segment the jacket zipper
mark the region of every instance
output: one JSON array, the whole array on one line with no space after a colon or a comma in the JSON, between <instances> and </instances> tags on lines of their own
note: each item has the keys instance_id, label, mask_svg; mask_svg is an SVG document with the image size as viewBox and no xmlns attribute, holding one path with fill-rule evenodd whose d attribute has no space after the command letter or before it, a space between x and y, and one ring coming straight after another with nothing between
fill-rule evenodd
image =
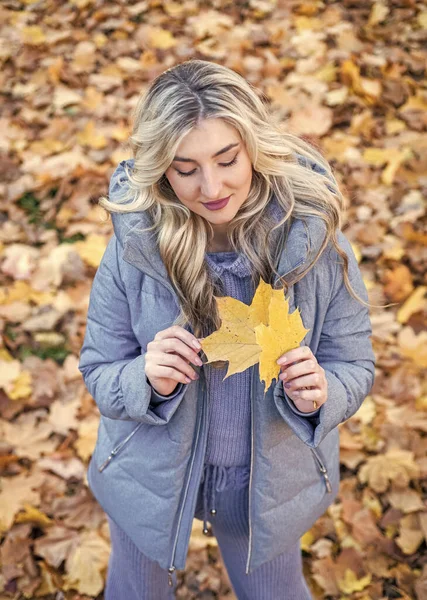
<instances>
[{"instance_id":1,"label":"jacket zipper","mask_svg":"<svg viewBox=\"0 0 427 600\"><path fill-rule=\"evenodd\" d=\"M325 466L318 453L315 449L311 448L310 448L312 453L316 460L319 466L319 469L325 481L326 488L328 493L332 493L332 488L328 474Z\"/></svg>"},{"instance_id":2,"label":"jacket zipper","mask_svg":"<svg viewBox=\"0 0 427 600\"><path fill-rule=\"evenodd\" d=\"M194 451L191 460L189 472L186 484L179 517L174 541L170 563L168 570L168 584L171 588L173 585L172 575L176 569L174 563L177 545L184 509L189 487L196 454L198 442L199 439L205 412L205 385L203 380L202 385L202 413L199 420L195 443L194 446Z\"/></svg>"},{"instance_id":3,"label":"jacket zipper","mask_svg":"<svg viewBox=\"0 0 427 600\"><path fill-rule=\"evenodd\" d=\"M107 458L102 465L98 468L99 472L102 472L116 455L123 447L133 436L139 429L142 425L144 423L140 422L136 427L130 434L113 449Z\"/></svg>"},{"instance_id":4,"label":"jacket zipper","mask_svg":"<svg viewBox=\"0 0 427 600\"><path fill-rule=\"evenodd\" d=\"M252 548L252 529L251 506L251 492L252 488L253 472L254 443L254 420L253 397L253 391L255 379L256 370L254 366L253 370L250 394L251 410L251 460L250 469L249 492L249 511L248 509L249 517L249 533L248 554L246 568L246 574L249 574L249 568L251 556Z\"/></svg>"}]
</instances>

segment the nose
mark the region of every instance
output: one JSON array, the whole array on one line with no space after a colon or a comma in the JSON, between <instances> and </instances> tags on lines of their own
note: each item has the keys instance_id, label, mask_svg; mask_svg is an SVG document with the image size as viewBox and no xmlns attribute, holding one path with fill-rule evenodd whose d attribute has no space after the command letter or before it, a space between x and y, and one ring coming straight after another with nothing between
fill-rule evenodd
<instances>
[{"instance_id":1,"label":"nose","mask_svg":"<svg viewBox=\"0 0 427 600\"><path fill-rule=\"evenodd\" d=\"M213 201L221 198L222 183L219 177L210 170L204 172L201 182L201 194L206 201Z\"/></svg>"}]
</instances>

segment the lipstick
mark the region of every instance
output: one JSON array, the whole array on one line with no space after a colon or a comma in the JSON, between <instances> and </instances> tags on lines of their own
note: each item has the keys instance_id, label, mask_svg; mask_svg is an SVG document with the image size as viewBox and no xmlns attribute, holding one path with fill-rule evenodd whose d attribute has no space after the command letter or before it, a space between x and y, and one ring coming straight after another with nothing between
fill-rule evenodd
<instances>
[{"instance_id":1,"label":"lipstick","mask_svg":"<svg viewBox=\"0 0 427 600\"><path fill-rule=\"evenodd\" d=\"M227 205L229 201L230 197L229 195L227 198L215 202L205 203L201 203L209 210L217 210L221 209Z\"/></svg>"}]
</instances>

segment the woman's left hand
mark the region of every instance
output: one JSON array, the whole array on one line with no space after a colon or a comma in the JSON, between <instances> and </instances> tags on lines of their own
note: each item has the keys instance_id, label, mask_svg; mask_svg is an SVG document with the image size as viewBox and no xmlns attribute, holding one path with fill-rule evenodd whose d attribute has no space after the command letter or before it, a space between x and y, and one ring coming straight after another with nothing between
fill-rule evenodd
<instances>
[{"instance_id":1,"label":"woman's left hand","mask_svg":"<svg viewBox=\"0 0 427 600\"><path fill-rule=\"evenodd\" d=\"M328 385L324 369L318 364L316 359L311 350L308 346L302 346L291 350L281 356L276 362L280 364L281 372L278 378L283 381L286 393L293 401L297 409L303 412L312 412L316 409L313 401L316 401L318 408L326 402L327 398Z\"/></svg>"}]
</instances>

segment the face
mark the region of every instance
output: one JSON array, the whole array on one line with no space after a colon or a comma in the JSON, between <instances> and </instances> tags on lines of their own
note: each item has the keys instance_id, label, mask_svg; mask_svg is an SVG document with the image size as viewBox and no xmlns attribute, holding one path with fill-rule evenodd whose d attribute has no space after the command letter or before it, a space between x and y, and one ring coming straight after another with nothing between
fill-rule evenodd
<instances>
[{"instance_id":1,"label":"face","mask_svg":"<svg viewBox=\"0 0 427 600\"><path fill-rule=\"evenodd\" d=\"M215 233L224 233L227 229L227 225L235 216L247 197L250 189L252 176L252 165L243 142L237 130L222 120L217 118L204 120L187 134L178 147L175 158L165 174L176 195L185 206L211 223ZM229 197L228 203L215 211L204 205Z\"/></svg>"}]
</instances>

